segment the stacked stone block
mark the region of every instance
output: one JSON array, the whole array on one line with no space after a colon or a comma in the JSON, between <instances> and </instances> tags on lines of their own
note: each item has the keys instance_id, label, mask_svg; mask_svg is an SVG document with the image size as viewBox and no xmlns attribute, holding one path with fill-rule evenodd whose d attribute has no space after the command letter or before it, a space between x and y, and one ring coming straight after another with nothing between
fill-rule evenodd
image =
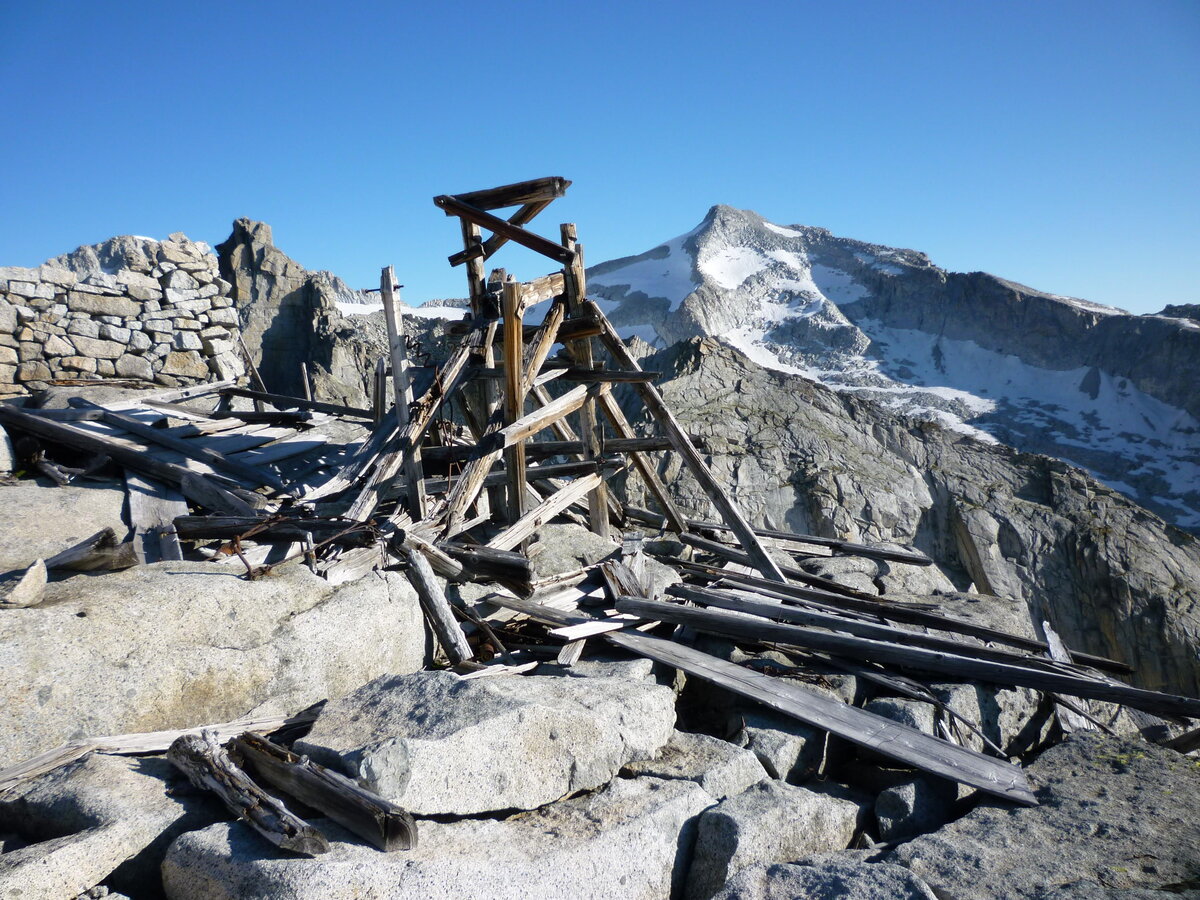
<instances>
[{"instance_id":1,"label":"stacked stone block","mask_svg":"<svg viewBox=\"0 0 1200 900\"><path fill-rule=\"evenodd\" d=\"M45 388L50 381L66 379L120 379L174 386L242 376L245 370L237 345L238 315L230 298L230 284L219 277L217 260L207 245L176 232L163 242L128 236L85 247L34 268L0 267L0 397L21 395Z\"/></svg>"}]
</instances>

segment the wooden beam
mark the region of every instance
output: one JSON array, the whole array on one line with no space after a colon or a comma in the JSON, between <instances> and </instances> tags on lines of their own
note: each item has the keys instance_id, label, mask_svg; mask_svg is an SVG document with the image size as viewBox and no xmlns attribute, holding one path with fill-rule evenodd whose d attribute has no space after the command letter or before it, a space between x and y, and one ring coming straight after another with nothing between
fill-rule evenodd
<instances>
[{"instance_id":1,"label":"wooden beam","mask_svg":"<svg viewBox=\"0 0 1200 900\"><path fill-rule=\"evenodd\" d=\"M573 254L564 267L564 295L569 313L573 316L579 315L586 295L586 273L583 260L583 246L577 243L576 226L570 222L560 225L561 244ZM604 431L598 418L595 400L590 398L580 412L580 436L585 445L584 457L587 461L600 457ZM606 484L602 481L588 497L588 511L591 530L602 537L609 537L608 493ZM582 369L590 371L595 369L591 338L585 338L574 341L570 349Z\"/></svg>"},{"instance_id":2,"label":"wooden beam","mask_svg":"<svg viewBox=\"0 0 1200 900\"><path fill-rule=\"evenodd\" d=\"M373 418L373 411L365 409L309 399L252 390L235 386L222 389L221 394L229 396L237 396L265 402L282 409L294 408L326 413L333 415L369 419Z\"/></svg>"},{"instance_id":3,"label":"wooden beam","mask_svg":"<svg viewBox=\"0 0 1200 900\"><path fill-rule=\"evenodd\" d=\"M232 741L232 749L262 780L324 814L385 852L416 849L418 841L417 825L412 816L399 806L362 787L350 779L294 753L255 733L247 732Z\"/></svg>"},{"instance_id":4,"label":"wooden beam","mask_svg":"<svg viewBox=\"0 0 1200 900\"><path fill-rule=\"evenodd\" d=\"M461 193L453 195L456 199L484 210L492 209L544 201L548 202L563 196L572 181L558 176L551 176L487 189Z\"/></svg>"},{"instance_id":5,"label":"wooden beam","mask_svg":"<svg viewBox=\"0 0 1200 900\"><path fill-rule=\"evenodd\" d=\"M675 449L748 554L754 565L767 579L785 582L784 575L765 549L737 506L720 485L710 471L656 388L651 384L634 382L634 386L647 408L673 444ZM627 369L640 370L640 366L630 353L611 324L596 305L588 301L587 305L600 321L602 329L601 340L618 364Z\"/></svg>"},{"instance_id":6,"label":"wooden beam","mask_svg":"<svg viewBox=\"0 0 1200 900\"><path fill-rule=\"evenodd\" d=\"M465 262L478 259L481 263L493 256L497 251L507 243L509 239L503 235L494 235L487 240L474 244L469 248L449 256L450 266L457 266ZM551 200L543 200L527 203L522 206L512 215L508 217L507 221L514 226L521 226L527 224L548 206Z\"/></svg>"},{"instance_id":7,"label":"wooden beam","mask_svg":"<svg viewBox=\"0 0 1200 900\"><path fill-rule=\"evenodd\" d=\"M666 640L625 632L606 635L604 639L615 645L700 678L794 718L827 731L910 766L953 780L1020 804L1038 805L1031 786L1021 769L1006 762L946 742L918 730L884 718L809 689L792 680L770 676Z\"/></svg>"},{"instance_id":8,"label":"wooden beam","mask_svg":"<svg viewBox=\"0 0 1200 900\"><path fill-rule=\"evenodd\" d=\"M425 555L414 547L404 546L401 551L408 564L407 576L417 592L428 621L450 662L455 665L474 658L472 650L454 616L449 603Z\"/></svg>"},{"instance_id":9,"label":"wooden beam","mask_svg":"<svg viewBox=\"0 0 1200 900\"><path fill-rule=\"evenodd\" d=\"M565 301L554 303L548 311L532 343L528 367L523 374L523 390L527 394L541 369L553 346L558 340L558 335L566 313Z\"/></svg>"},{"instance_id":10,"label":"wooden beam","mask_svg":"<svg viewBox=\"0 0 1200 900\"><path fill-rule=\"evenodd\" d=\"M312 856L328 852L329 844L322 834L306 822L293 814L281 803L253 782L232 760L211 731L200 735L188 734L177 739L168 750L167 757L196 787L214 792L234 814L273 845L295 853Z\"/></svg>"},{"instance_id":11,"label":"wooden beam","mask_svg":"<svg viewBox=\"0 0 1200 900\"><path fill-rule=\"evenodd\" d=\"M601 480L600 474L593 473L573 480L523 516L512 525L488 542L487 546L493 549L510 550L522 542L534 532L572 504L594 489Z\"/></svg>"},{"instance_id":12,"label":"wooden beam","mask_svg":"<svg viewBox=\"0 0 1200 900\"><path fill-rule=\"evenodd\" d=\"M139 563L157 562L164 560L182 560L182 551L174 523L176 517L188 515L189 510L182 494L174 488L131 471L126 471L125 478L130 524L134 531L133 545Z\"/></svg>"},{"instance_id":13,"label":"wooden beam","mask_svg":"<svg viewBox=\"0 0 1200 900\"><path fill-rule=\"evenodd\" d=\"M526 387L524 378L521 285L513 280L503 286L504 341L503 350L503 368L505 379L505 423L511 424L519 420L524 412ZM526 466L524 440L518 440L505 449L505 465L508 476L507 491L508 522L517 522L525 512Z\"/></svg>"},{"instance_id":14,"label":"wooden beam","mask_svg":"<svg viewBox=\"0 0 1200 900\"><path fill-rule=\"evenodd\" d=\"M397 427L402 435L410 422L409 410L413 400L413 393L409 375L403 321L397 307L398 288L393 266L387 266L382 269L380 290L388 336ZM420 443L416 440L403 456L403 469L407 484L407 506L414 519L420 520L425 517L426 499L424 487Z\"/></svg>"},{"instance_id":15,"label":"wooden beam","mask_svg":"<svg viewBox=\"0 0 1200 900\"><path fill-rule=\"evenodd\" d=\"M1113 681L1099 681L1072 674L1023 667L914 646L750 619L738 614L637 598L623 598L617 602L618 611L688 626L700 631L756 641L793 645L850 657L1007 686L1024 687L1123 704L1157 714L1200 717L1200 699L1139 689Z\"/></svg>"},{"instance_id":16,"label":"wooden beam","mask_svg":"<svg viewBox=\"0 0 1200 900\"><path fill-rule=\"evenodd\" d=\"M435 197L433 202L449 215L454 215L468 222L491 231L525 247L564 264L569 263L571 258L571 252L551 241L536 234L448 195Z\"/></svg>"}]
</instances>

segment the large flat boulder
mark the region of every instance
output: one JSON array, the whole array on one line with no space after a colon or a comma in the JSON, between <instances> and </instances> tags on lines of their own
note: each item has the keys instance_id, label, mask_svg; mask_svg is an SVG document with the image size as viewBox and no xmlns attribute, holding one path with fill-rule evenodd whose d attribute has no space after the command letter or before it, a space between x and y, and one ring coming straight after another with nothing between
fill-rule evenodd
<instances>
[{"instance_id":1,"label":"large flat boulder","mask_svg":"<svg viewBox=\"0 0 1200 900\"><path fill-rule=\"evenodd\" d=\"M107 527L112 527L120 540L129 530L122 518L125 501L125 488L115 483L73 484L61 487L29 478L0 485L0 574L17 569L25 569L37 559L53 556Z\"/></svg>"},{"instance_id":2,"label":"large flat boulder","mask_svg":"<svg viewBox=\"0 0 1200 900\"><path fill-rule=\"evenodd\" d=\"M447 823L421 820L419 846L411 851L382 854L324 820L315 822L331 839L331 851L310 860L279 853L241 823L222 824L181 836L169 849L163 868L164 883L170 900L391 900L397 897L477 897L492 900L524 900L532 896L552 900L658 900L671 895L673 877L687 858L695 817L712 799L693 782L650 779L618 779L602 791L501 820L478 819Z\"/></svg>"},{"instance_id":3,"label":"large flat boulder","mask_svg":"<svg viewBox=\"0 0 1200 900\"><path fill-rule=\"evenodd\" d=\"M1200 795L1200 771L1194 760L1135 739L1080 735L1046 751L1026 772L1037 787L1038 807L1018 808L992 800L936 832L902 845L886 857L886 861L906 866L927 882L939 896L990 898L1078 897L1109 898L1136 896L1138 891L1163 891L1165 896L1196 889L1200 841L1197 799Z\"/></svg>"},{"instance_id":4,"label":"large flat boulder","mask_svg":"<svg viewBox=\"0 0 1200 900\"><path fill-rule=\"evenodd\" d=\"M424 665L424 625L417 598L401 574L374 575L335 589L300 566L288 566L267 577L247 582L235 568L210 563L162 562L98 576L80 576L46 586L46 600L37 608L0 610L0 670L10 674L0 681L0 758L16 761L76 738L186 727L234 719L249 712L293 712L323 698L340 696L385 672L413 671Z\"/></svg>"},{"instance_id":5,"label":"large flat boulder","mask_svg":"<svg viewBox=\"0 0 1200 900\"><path fill-rule=\"evenodd\" d=\"M832 854L792 864L759 864L748 867L736 875L714 896L713 900L863 900L937 900L937 896L920 879L907 869L893 864L861 864L855 860Z\"/></svg>"},{"instance_id":6,"label":"large flat boulder","mask_svg":"<svg viewBox=\"0 0 1200 900\"><path fill-rule=\"evenodd\" d=\"M218 803L194 796L186 803L172 794L183 778L164 760L92 755L7 792L0 800L0 832L18 833L29 845L0 854L0 896L7 898L71 898L100 884L146 895L155 895L161 861L171 840L187 830L204 827L224 817Z\"/></svg>"},{"instance_id":7,"label":"large flat boulder","mask_svg":"<svg viewBox=\"0 0 1200 900\"><path fill-rule=\"evenodd\" d=\"M382 677L327 706L307 737L296 744L297 750L338 768L417 815L467 815L499 810L536 808L573 792L596 788L610 781L627 762L652 756L670 739L675 716L673 691L657 684L620 678L575 678L532 676L501 676L466 680L446 671Z\"/></svg>"},{"instance_id":8,"label":"large flat boulder","mask_svg":"<svg viewBox=\"0 0 1200 900\"><path fill-rule=\"evenodd\" d=\"M626 766L625 773L640 776L694 781L716 800L722 800L743 791L769 776L753 753L741 747L708 735L676 731L653 759L636 761Z\"/></svg>"}]
</instances>

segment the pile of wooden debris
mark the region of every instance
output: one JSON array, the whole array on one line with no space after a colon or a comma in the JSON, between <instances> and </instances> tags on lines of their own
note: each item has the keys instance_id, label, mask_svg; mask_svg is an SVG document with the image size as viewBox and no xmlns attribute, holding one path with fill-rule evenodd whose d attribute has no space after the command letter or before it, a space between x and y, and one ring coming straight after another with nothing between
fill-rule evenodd
<instances>
[{"instance_id":1,"label":"pile of wooden debris","mask_svg":"<svg viewBox=\"0 0 1200 900\"><path fill-rule=\"evenodd\" d=\"M523 227L570 185L560 177L434 199L438 206L461 221L463 248L449 260L466 268L471 310L457 329L459 344L438 367L411 365L391 267L384 269L380 288L392 352L378 369L375 409L353 408L219 383L101 406L77 400L73 410L0 408L0 424L49 448L109 459L126 470L136 542L124 546L104 532L44 564L49 568L112 568L200 553L259 578L284 561L299 559L335 583L388 567L405 568L449 665L468 677L525 671L549 653L565 666L579 660L590 642L616 646L695 676L903 763L1027 805L1037 803L1024 773L996 748L984 753L873 714L782 678L701 652L686 640L697 631L781 650L802 667L807 662L844 671L906 697L936 701L917 675L1031 688L1053 695L1064 729L1099 727L1074 698L1102 700L1170 719L1200 717L1200 701L1136 688L1112 678L1129 670L1120 662L1066 650L1047 624L1045 643L948 617L923 604L890 602L778 560L853 554L918 567L931 561L915 550L875 548L828 538L753 529L706 465L703 457L602 311L588 300L582 249L573 225L563 225L557 244ZM620 535L621 552L601 563L537 582L523 548L540 527L565 516L600 536ZM673 451L707 496L721 521L699 521L680 512L649 453ZM214 736L177 741L172 755L198 779L244 797L248 787L232 789ZM680 582L657 594L642 568L649 550L639 526L670 532L690 553L660 556L680 574ZM552 259L561 269L523 283L484 265L509 240ZM381 847L405 846L409 824L402 812L356 797L358 815L377 821ZM625 469L636 473L658 505L657 513L625 506L606 488L610 476ZM465 580L503 586L487 598L492 615L449 602L443 584ZM640 400L659 434L639 435L612 391L620 383ZM272 749L244 737L235 748L269 777ZM283 756L285 770L320 795L324 777ZM34 604L45 569L27 575L20 602ZM61 753L18 773L0 773L0 787L63 758ZM1181 751L1200 745L1194 729L1172 742ZM293 848L316 853L321 842L306 832ZM260 825L278 836L301 826L276 821ZM45 459L46 470L66 478L72 473ZM517 206L506 220L489 211ZM333 793L355 798L348 782Z\"/></svg>"}]
</instances>

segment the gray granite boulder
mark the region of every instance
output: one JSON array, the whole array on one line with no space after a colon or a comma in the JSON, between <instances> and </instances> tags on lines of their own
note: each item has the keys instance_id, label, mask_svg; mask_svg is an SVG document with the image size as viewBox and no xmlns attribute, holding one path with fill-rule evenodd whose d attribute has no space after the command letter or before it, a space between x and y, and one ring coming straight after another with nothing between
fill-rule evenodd
<instances>
[{"instance_id":1,"label":"gray granite boulder","mask_svg":"<svg viewBox=\"0 0 1200 900\"><path fill-rule=\"evenodd\" d=\"M832 854L796 864L759 864L748 867L736 875L714 896L713 900L837 900L940 900L923 881L907 869L893 864L863 864L852 858Z\"/></svg>"},{"instance_id":2,"label":"gray granite boulder","mask_svg":"<svg viewBox=\"0 0 1200 900\"><path fill-rule=\"evenodd\" d=\"M669 740L652 759L636 761L626 766L624 772L630 775L694 781L717 801L742 792L760 780L767 778L768 774L753 753L728 742L707 735L675 731Z\"/></svg>"},{"instance_id":3,"label":"gray granite boulder","mask_svg":"<svg viewBox=\"0 0 1200 900\"><path fill-rule=\"evenodd\" d=\"M163 562L96 576L79 576L46 586L44 603L34 608L0 610L0 670L22 675L0 680L0 758L17 761L76 738L186 727L231 720L252 711L262 713L294 712L317 701L344 694L384 672L413 671L424 664L424 622L415 594L402 574L373 575L336 589L296 564L279 569L272 576L247 582L233 567L209 563Z\"/></svg>"},{"instance_id":4,"label":"gray granite boulder","mask_svg":"<svg viewBox=\"0 0 1200 900\"><path fill-rule=\"evenodd\" d=\"M670 738L675 717L673 692L664 686L621 678L576 678L529 676L501 676L464 680L449 672L423 672L381 677L328 706L297 750L336 767L417 815L467 815L490 811L535 808L576 791L592 789L609 782L625 763L654 755Z\"/></svg>"},{"instance_id":5,"label":"gray granite boulder","mask_svg":"<svg viewBox=\"0 0 1200 900\"><path fill-rule=\"evenodd\" d=\"M171 846L163 866L164 883L170 900L390 900L397 897L449 897L523 900L532 896L552 900L658 900L670 896L675 873L683 868L693 836L695 817L712 799L693 782L620 778L601 791L503 819L471 819L448 823L421 820L419 846L411 851L382 854L323 819L315 822L331 839L331 852L310 860L277 852L241 823L223 824L183 835Z\"/></svg>"},{"instance_id":6,"label":"gray granite boulder","mask_svg":"<svg viewBox=\"0 0 1200 900\"><path fill-rule=\"evenodd\" d=\"M991 800L936 832L903 844L885 857L885 861L904 865L925 880L939 896L972 898L1127 897L1141 891L1196 892L1200 833L1197 799L1200 795L1200 769L1194 760L1138 740L1084 734L1049 749L1026 771L1037 788L1038 807L1018 808Z\"/></svg>"},{"instance_id":7,"label":"gray granite boulder","mask_svg":"<svg viewBox=\"0 0 1200 900\"><path fill-rule=\"evenodd\" d=\"M700 818L694 857L688 877L686 895L689 900L706 900L716 894L727 880L741 870L754 864L786 862L808 854L841 850L848 846L854 834L859 810L857 805L849 801L768 779L704 812Z\"/></svg>"}]
</instances>

